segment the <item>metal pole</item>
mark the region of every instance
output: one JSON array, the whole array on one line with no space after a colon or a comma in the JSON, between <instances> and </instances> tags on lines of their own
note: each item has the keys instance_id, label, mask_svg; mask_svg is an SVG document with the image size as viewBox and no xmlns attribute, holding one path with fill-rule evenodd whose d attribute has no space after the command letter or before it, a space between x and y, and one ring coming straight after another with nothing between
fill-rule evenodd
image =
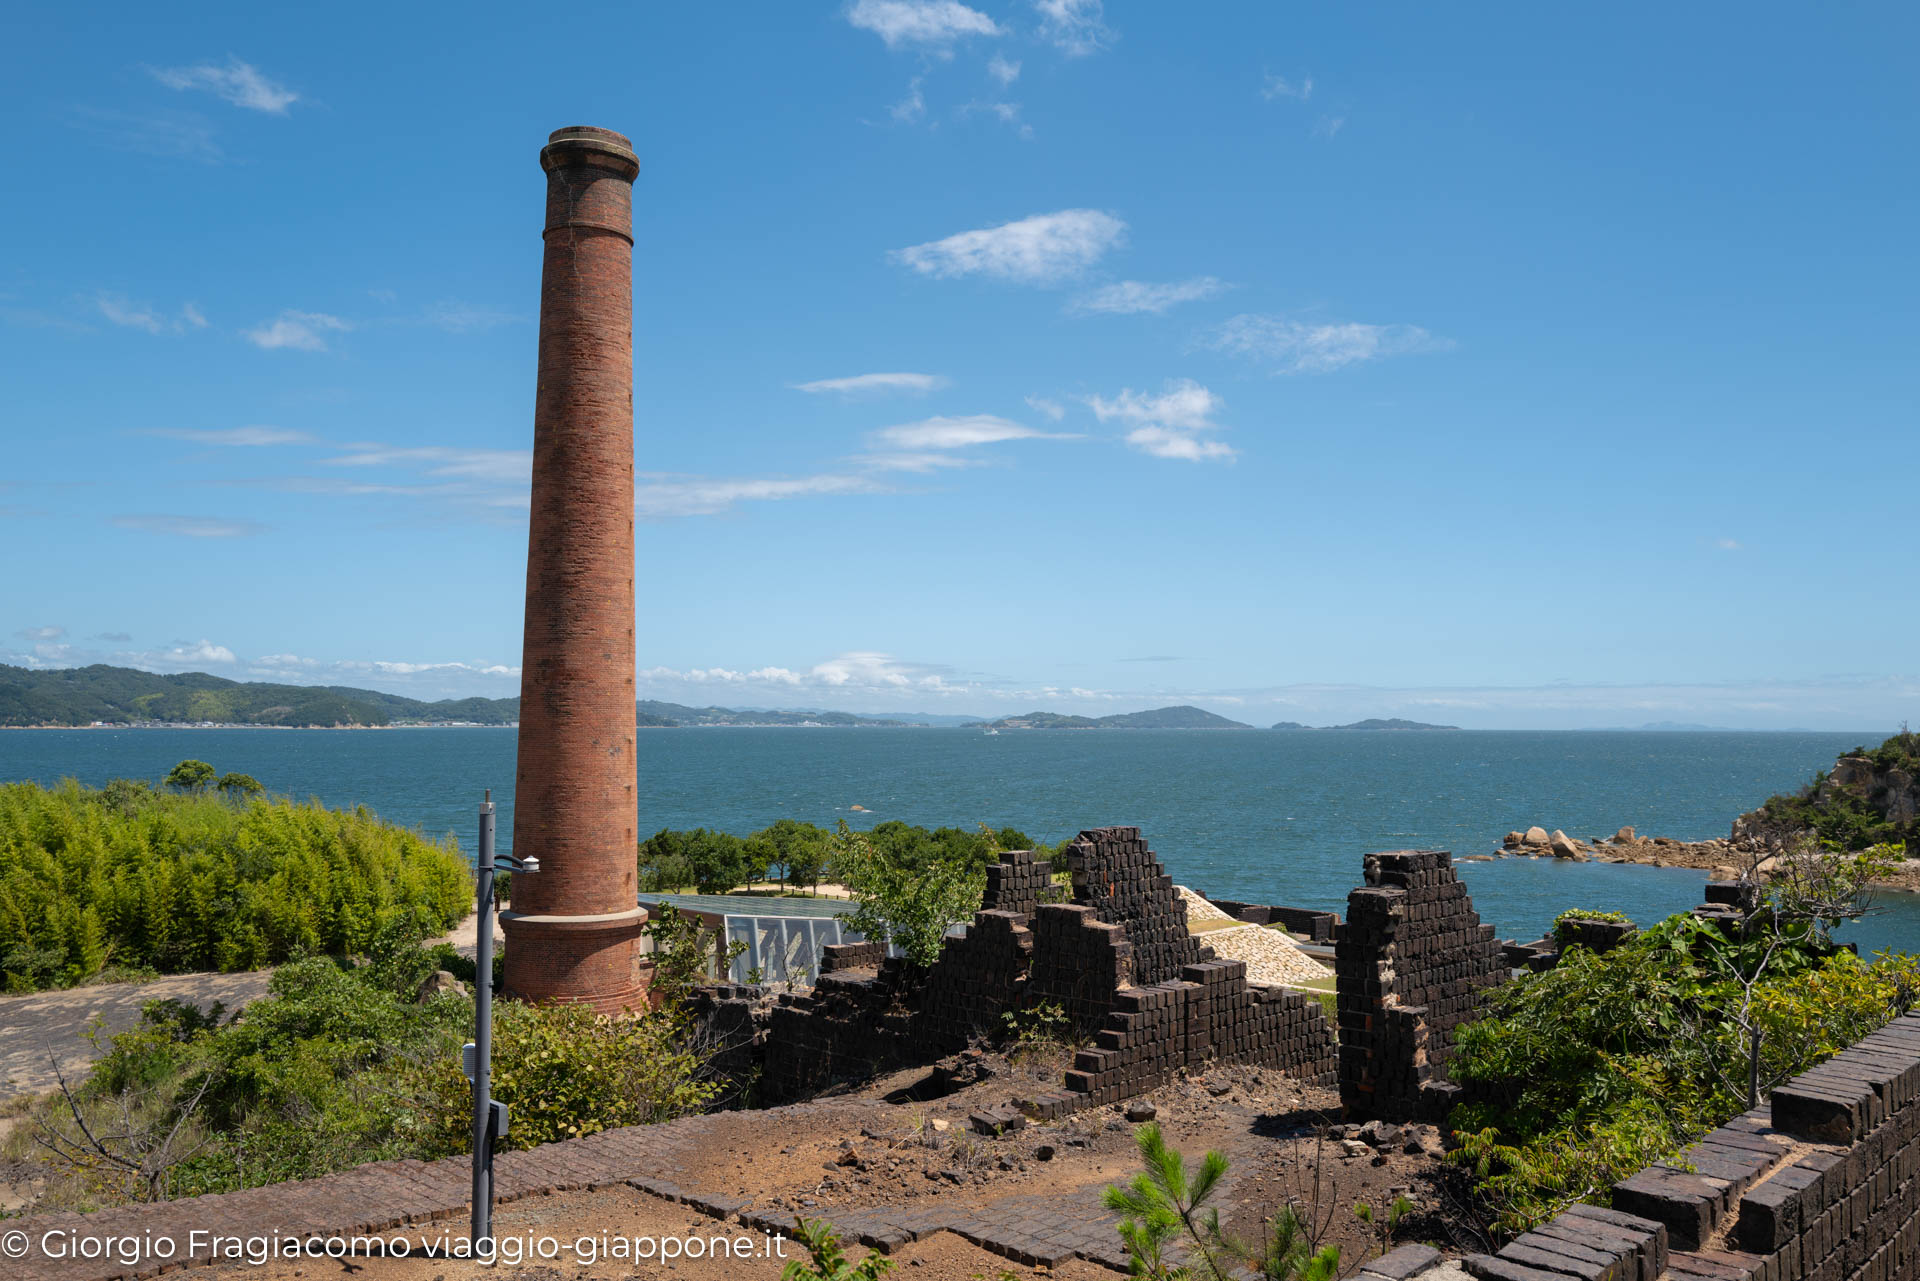
<instances>
[{"instance_id":1,"label":"metal pole","mask_svg":"<svg viewBox=\"0 0 1920 1281\"><path fill-rule=\"evenodd\" d=\"M489 788L479 811L479 838L476 865L476 899L477 921L475 995L475 1051L472 1134L473 1152L471 1238L477 1252L481 1242L491 1238L492 1180L492 1131L490 1088L491 1022L495 813Z\"/></svg>"}]
</instances>

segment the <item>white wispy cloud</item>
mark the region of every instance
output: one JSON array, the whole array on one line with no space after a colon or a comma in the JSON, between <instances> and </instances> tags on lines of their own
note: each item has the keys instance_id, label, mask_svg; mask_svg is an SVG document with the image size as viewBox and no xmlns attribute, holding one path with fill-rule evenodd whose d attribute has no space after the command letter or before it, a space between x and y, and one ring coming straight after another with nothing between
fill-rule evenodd
<instances>
[{"instance_id":1,"label":"white wispy cloud","mask_svg":"<svg viewBox=\"0 0 1920 1281\"><path fill-rule=\"evenodd\" d=\"M1718 550L1729 551L1743 550L1743 544L1737 540L1729 537L1722 537L1714 540L1714 545Z\"/></svg>"},{"instance_id":2,"label":"white wispy cloud","mask_svg":"<svg viewBox=\"0 0 1920 1281\"><path fill-rule=\"evenodd\" d=\"M490 305L448 300L438 302L426 308L423 317L425 323L450 333L465 333L486 330L519 321L522 316L511 310Z\"/></svg>"},{"instance_id":3,"label":"white wispy cloud","mask_svg":"<svg viewBox=\"0 0 1920 1281\"><path fill-rule=\"evenodd\" d=\"M1267 75L1261 91L1263 99L1272 100L1284 98L1305 101L1311 98L1315 82L1308 76L1294 81L1279 75Z\"/></svg>"},{"instance_id":4,"label":"white wispy cloud","mask_svg":"<svg viewBox=\"0 0 1920 1281\"><path fill-rule=\"evenodd\" d=\"M197 306L191 302L185 303L174 315L164 315L149 304L134 302L118 295L102 294L95 300L101 315L115 325L139 329L153 335L180 334L192 329L205 329L209 323Z\"/></svg>"},{"instance_id":5,"label":"white wispy cloud","mask_svg":"<svg viewBox=\"0 0 1920 1281\"><path fill-rule=\"evenodd\" d=\"M1112 43L1117 35L1105 24L1102 0L1034 0L1034 7L1040 18L1039 35L1071 57L1085 56L1104 49Z\"/></svg>"},{"instance_id":6,"label":"white wispy cloud","mask_svg":"<svg viewBox=\"0 0 1920 1281\"><path fill-rule=\"evenodd\" d=\"M1057 401L1043 396L1032 395L1025 397L1025 403L1037 412L1056 422L1064 418L1065 408Z\"/></svg>"},{"instance_id":7,"label":"white wispy cloud","mask_svg":"<svg viewBox=\"0 0 1920 1281\"><path fill-rule=\"evenodd\" d=\"M1112 215L1092 209L1070 209L1048 214L1039 214L998 226L962 232L939 240L892 251L891 259L926 276L949 277L977 274L1022 284L1049 284L1068 278L1086 269L1125 241L1126 223Z\"/></svg>"},{"instance_id":8,"label":"white wispy cloud","mask_svg":"<svg viewBox=\"0 0 1920 1281\"><path fill-rule=\"evenodd\" d=\"M323 461L325 465L348 467L417 467L429 476L452 477L488 482L531 484L531 450L507 450L437 446L399 447L375 444L349 446L350 452Z\"/></svg>"},{"instance_id":9,"label":"white wispy cloud","mask_svg":"<svg viewBox=\"0 0 1920 1281\"><path fill-rule=\"evenodd\" d=\"M1323 373L1390 356L1448 350L1454 344L1417 326L1398 324L1381 325L1358 323L1311 324L1279 316L1248 314L1232 317L1202 340L1213 349L1263 362L1280 374Z\"/></svg>"},{"instance_id":10,"label":"white wispy cloud","mask_svg":"<svg viewBox=\"0 0 1920 1281\"><path fill-rule=\"evenodd\" d=\"M925 101L923 91L923 77L916 76L911 80L906 96L889 107L889 114L894 121L903 124L913 124L925 115Z\"/></svg>"},{"instance_id":11,"label":"white wispy cloud","mask_svg":"<svg viewBox=\"0 0 1920 1281\"><path fill-rule=\"evenodd\" d=\"M1101 288L1074 300L1068 306L1068 311L1079 314L1160 314L1179 304L1214 297L1226 291L1229 286L1214 276L1201 276L1182 281L1156 284L1136 281L1121 281Z\"/></svg>"},{"instance_id":12,"label":"white wispy cloud","mask_svg":"<svg viewBox=\"0 0 1920 1281\"><path fill-rule=\"evenodd\" d=\"M285 349L317 352L327 350L326 334L350 331L352 327L349 322L328 314L286 310L273 320L242 333L248 341L263 349Z\"/></svg>"},{"instance_id":13,"label":"white wispy cloud","mask_svg":"<svg viewBox=\"0 0 1920 1281\"><path fill-rule=\"evenodd\" d=\"M137 113L79 106L72 113L71 124L116 148L167 159L183 159L208 164L221 164L226 157L216 138L212 124L198 113L185 111L154 111Z\"/></svg>"},{"instance_id":14,"label":"white wispy cloud","mask_svg":"<svg viewBox=\"0 0 1920 1281\"><path fill-rule=\"evenodd\" d=\"M1131 428L1124 438L1128 445L1153 456L1185 461L1230 460L1236 453L1229 445L1203 435L1218 428L1215 417L1223 406L1221 398L1204 386L1190 379L1169 380L1159 394L1124 389L1112 400L1095 394L1086 400L1100 422L1116 421Z\"/></svg>"},{"instance_id":15,"label":"white wispy cloud","mask_svg":"<svg viewBox=\"0 0 1920 1281\"><path fill-rule=\"evenodd\" d=\"M297 93L270 79L252 65L232 56L225 65L206 63L185 67L151 69L152 75L162 84L179 91L198 90L210 92L237 107L282 116L299 97Z\"/></svg>"},{"instance_id":16,"label":"white wispy cloud","mask_svg":"<svg viewBox=\"0 0 1920 1281\"><path fill-rule=\"evenodd\" d=\"M1022 64L1018 61L1010 60L996 53L987 64L987 72L995 81L1003 86L1011 85L1020 76Z\"/></svg>"},{"instance_id":17,"label":"white wispy cloud","mask_svg":"<svg viewBox=\"0 0 1920 1281\"><path fill-rule=\"evenodd\" d=\"M878 444L905 450L948 450L1015 440L1061 438L994 415L978 414L963 416L936 416L916 422L886 427L872 434Z\"/></svg>"},{"instance_id":18,"label":"white wispy cloud","mask_svg":"<svg viewBox=\"0 0 1920 1281\"><path fill-rule=\"evenodd\" d=\"M245 426L229 429L148 429L141 434L207 445L239 447L261 447L312 443L314 438L303 432L267 426Z\"/></svg>"},{"instance_id":19,"label":"white wispy cloud","mask_svg":"<svg viewBox=\"0 0 1920 1281\"><path fill-rule=\"evenodd\" d=\"M886 492L887 487L874 475L849 472L796 477L739 477L653 476L636 482L635 511L638 518L656 520L677 517L720 514L743 502L772 501L819 496Z\"/></svg>"},{"instance_id":20,"label":"white wispy cloud","mask_svg":"<svg viewBox=\"0 0 1920 1281\"><path fill-rule=\"evenodd\" d=\"M992 37L1002 35L1002 29L986 14L953 0L856 0L844 10L846 19L852 26L878 35L889 48L914 47L938 54L947 54L957 42L977 36Z\"/></svg>"},{"instance_id":21,"label":"white wispy cloud","mask_svg":"<svg viewBox=\"0 0 1920 1281\"><path fill-rule=\"evenodd\" d=\"M20 638L35 642L48 642L60 640L68 633L64 626L53 626L30 627L14 633Z\"/></svg>"},{"instance_id":22,"label":"white wispy cloud","mask_svg":"<svg viewBox=\"0 0 1920 1281\"><path fill-rule=\"evenodd\" d=\"M1320 117L1316 124L1314 130L1315 135L1331 140L1338 135L1344 127L1346 120L1345 115L1328 115Z\"/></svg>"},{"instance_id":23,"label":"white wispy cloud","mask_svg":"<svg viewBox=\"0 0 1920 1281\"><path fill-rule=\"evenodd\" d=\"M963 118L978 114L990 115L1013 130L1024 139L1030 139L1035 135L1032 126L1021 119L1022 106L1018 103L999 101L974 101L965 104L958 109L958 114Z\"/></svg>"},{"instance_id":24,"label":"white wispy cloud","mask_svg":"<svg viewBox=\"0 0 1920 1281\"><path fill-rule=\"evenodd\" d=\"M942 389L950 385L950 379L943 375L908 372L883 372L817 380L793 385L794 389L813 394L836 393L849 396L875 393L902 392L921 394Z\"/></svg>"},{"instance_id":25,"label":"white wispy cloud","mask_svg":"<svg viewBox=\"0 0 1920 1281\"><path fill-rule=\"evenodd\" d=\"M165 534L195 538L227 538L251 536L262 532L268 527L253 520L167 514L125 514L112 517L112 523L118 526L143 532Z\"/></svg>"}]
</instances>

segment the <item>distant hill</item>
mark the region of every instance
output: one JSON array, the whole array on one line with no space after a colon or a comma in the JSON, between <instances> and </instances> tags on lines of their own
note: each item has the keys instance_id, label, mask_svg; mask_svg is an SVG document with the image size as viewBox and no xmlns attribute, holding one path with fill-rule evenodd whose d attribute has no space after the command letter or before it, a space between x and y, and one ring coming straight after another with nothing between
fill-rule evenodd
<instances>
[{"instance_id":1,"label":"distant hill","mask_svg":"<svg viewBox=\"0 0 1920 1281\"><path fill-rule=\"evenodd\" d=\"M1313 728L1302 723L1291 721L1284 721L1274 724L1271 728L1275 730L1291 731L1300 730L1307 730Z\"/></svg>"},{"instance_id":2,"label":"distant hill","mask_svg":"<svg viewBox=\"0 0 1920 1281\"><path fill-rule=\"evenodd\" d=\"M1396 718L1372 718L1344 725L1325 727L1338 730L1401 731L1458 730L1458 726L1431 724Z\"/></svg>"},{"instance_id":3,"label":"distant hill","mask_svg":"<svg viewBox=\"0 0 1920 1281\"><path fill-rule=\"evenodd\" d=\"M204 673L162 674L106 665L48 671L0 665L0 726L77 726L142 723L333 727L446 724L512 725L519 720L519 699L472 698L425 701L361 688L234 681ZM844 712L704 708L647 700L636 705L636 724L648 728L720 725L772 725L899 726L909 721L852 715Z\"/></svg>"},{"instance_id":4,"label":"distant hill","mask_svg":"<svg viewBox=\"0 0 1920 1281\"><path fill-rule=\"evenodd\" d=\"M1184 705L1131 713L1117 714L1096 718L1039 711L982 723L985 728L1004 729L1250 729L1254 727L1194 707Z\"/></svg>"}]
</instances>

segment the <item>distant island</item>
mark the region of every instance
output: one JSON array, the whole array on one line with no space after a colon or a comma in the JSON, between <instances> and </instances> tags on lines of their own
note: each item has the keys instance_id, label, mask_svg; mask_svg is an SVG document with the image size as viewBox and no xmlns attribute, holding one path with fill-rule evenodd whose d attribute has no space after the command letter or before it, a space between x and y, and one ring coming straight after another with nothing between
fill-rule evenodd
<instances>
[{"instance_id":1,"label":"distant island","mask_svg":"<svg viewBox=\"0 0 1920 1281\"><path fill-rule=\"evenodd\" d=\"M1457 730L1458 726L1425 723L1398 718L1371 718L1343 725L1319 727L1328 730L1390 731L1434 731ZM1307 730L1317 728L1291 721L1275 723L1271 729L1284 731Z\"/></svg>"},{"instance_id":2,"label":"distant island","mask_svg":"<svg viewBox=\"0 0 1920 1281\"><path fill-rule=\"evenodd\" d=\"M1254 727L1192 706L1183 705L1138 712L1110 715L1096 718L1039 711L977 724L978 728L1001 730L1024 729L1162 729L1250 730Z\"/></svg>"},{"instance_id":3,"label":"distant island","mask_svg":"<svg viewBox=\"0 0 1920 1281\"><path fill-rule=\"evenodd\" d=\"M519 698L473 698L426 701L361 688L234 681L204 673L160 674L109 665L43 670L0 665L0 727L55 727L193 725L252 726L292 728L357 728L442 725L513 726L519 722ZM834 711L698 708L646 699L636 705L636 725L647 729L693 726L908 726L911 720L863 716Z\"/></svg>"}]
</instances>

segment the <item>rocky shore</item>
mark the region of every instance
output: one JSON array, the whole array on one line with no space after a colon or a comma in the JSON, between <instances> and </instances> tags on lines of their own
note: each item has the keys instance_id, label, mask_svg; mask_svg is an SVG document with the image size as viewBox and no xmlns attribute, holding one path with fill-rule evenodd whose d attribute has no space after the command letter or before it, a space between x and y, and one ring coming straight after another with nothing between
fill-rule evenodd
<instances>
[{"instance_id":1,"label":"rocky shore","mask_svg":"<svg viewBox=\"0 0 1920 1281\"><path fill-rule=\"evenodd\" d=\"M1622 827L1610 838L1575 839L1558 829L1550 831L1538 826L1508 832L1498 853L1505 856L1544 857L1691 868L1707 871L1712 879L1733 879L1757 864L1764 873L1768 859L1785 851L1788 837L1760 826L1757 813L1736 819L1729 837L1690 842L1667 837L1640 837L1632 826ZM1920 859L1910 858L1877 884L1885 887L1920 893Z\"/></svg>"}]
</instances>

